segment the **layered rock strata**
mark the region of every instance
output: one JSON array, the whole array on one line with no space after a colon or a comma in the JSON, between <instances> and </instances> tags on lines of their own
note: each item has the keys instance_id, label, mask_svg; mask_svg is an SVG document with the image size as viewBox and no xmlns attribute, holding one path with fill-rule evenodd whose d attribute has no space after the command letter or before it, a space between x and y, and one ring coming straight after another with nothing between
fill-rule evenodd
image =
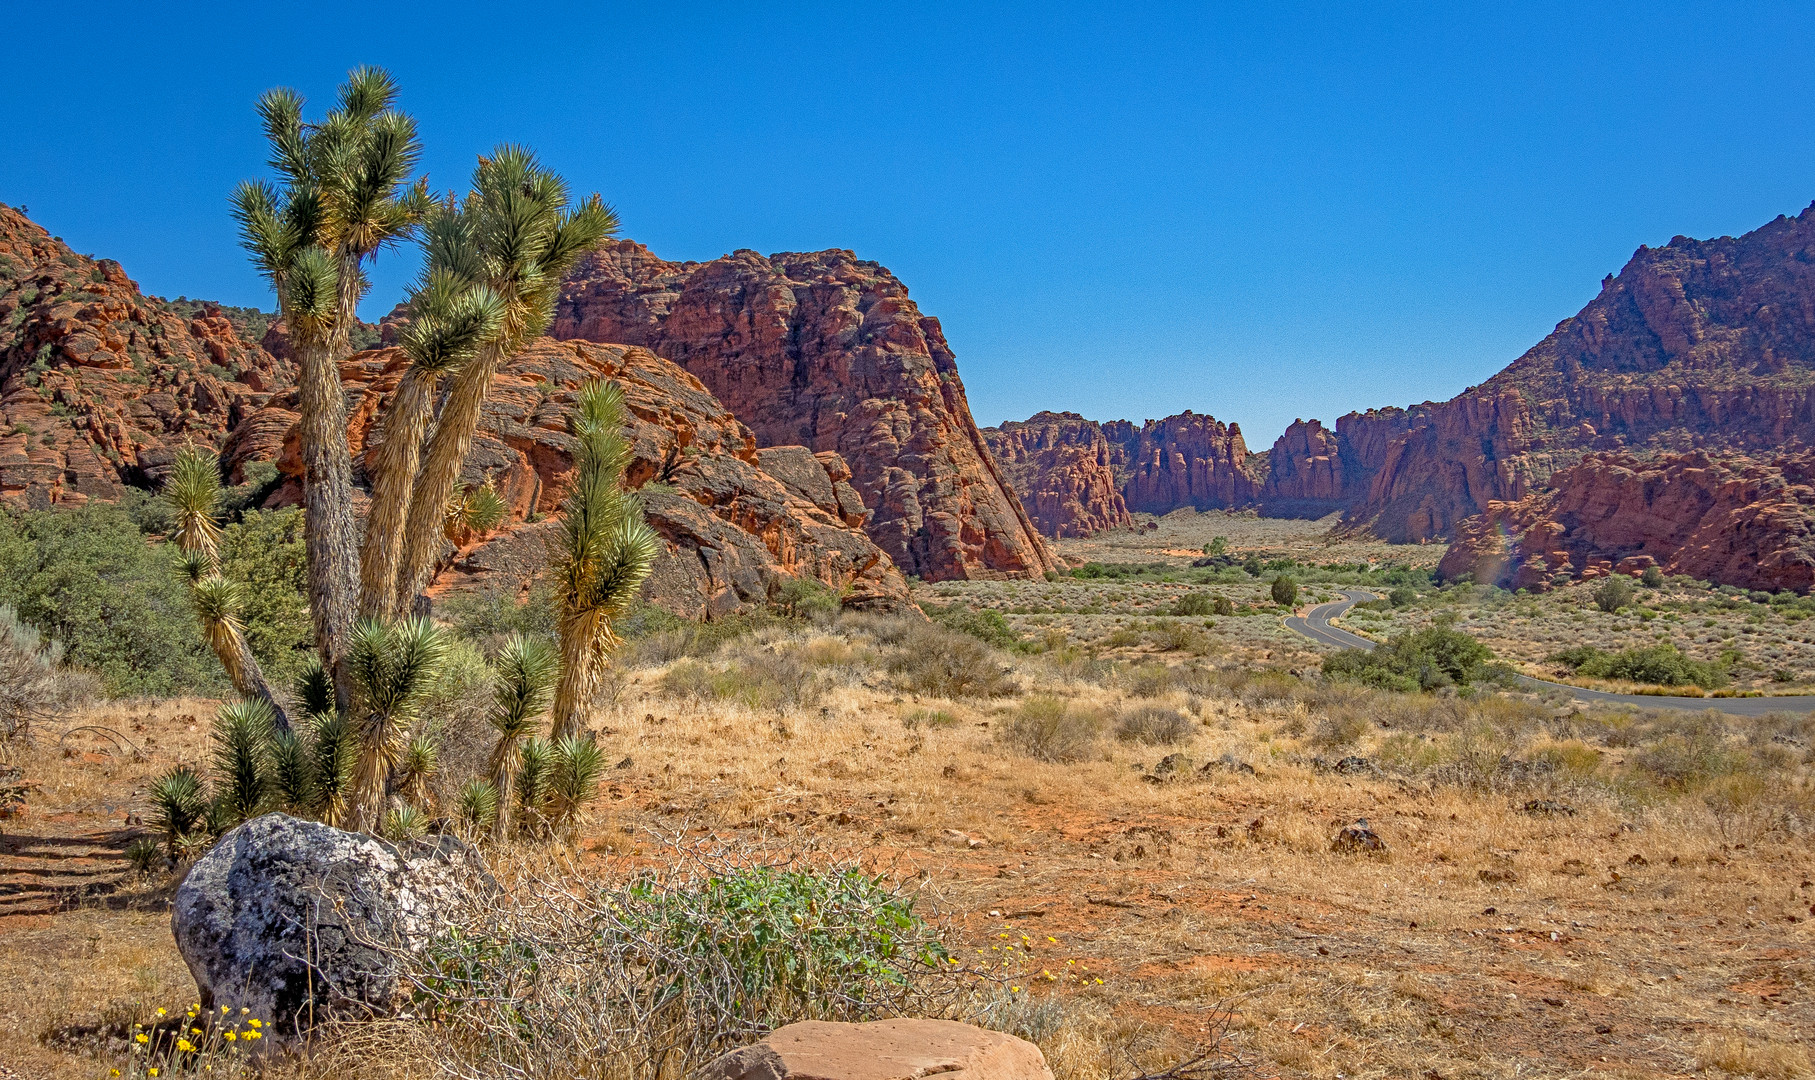
<instances>
[{"instance_id":1,"label":"layered rock strata","mask_svg":"<svg viewBox=\"0 0 1815 1080\"><path fill-rule=\"evenodd\" d=\"M1512 502L1491 501L1486 511L1463 522L1439 566L1439 574L1452 579L1468 574L1480 582L1543 592L1560 575L1590 578L1612 572L1636 573L1656 564L1664 571L1751 589L1807 591L1815 582L1815 452L1775 455L1761 460L1697 451L1642 459L1628 454L1592 454L1553 475L1549 489Z\"/></svg>"},{"instance_id":2,"label":"layered rock strata","mask_svg":"<svg viewBox=\"0 0 1815 1080\"><path fill-rule=\"evenodd\" d=\"M290 380L289 372L256 344L243 339L218 309L203 309L192 316L159 299L145 296L116 261L80 256L17 211L0 204L0 501L34 507L118 499L132 486L158 481L183 442L217 445L234 426Z\"/></svg>"},{"instance_id":3,"label":"layered rock strata","mask_svg":"<svg viewBox=\"0 0 1815 1080\"><path fill-rule=\"evenodd\" d=\"M478 588L522 592L548 562L548 544L560 527L555 514L573 479L573 440L566 427L578 387L589 378L613 378L624 388L632 453L626 484L642 491L647 518L667 545L645 590L647 600L691 617L723 614L745 604L761 603L790 578L809 578L839 591L848 607L888 609L905 605L908 586L890 558L861 531L868 514L839 455L797 447L757 448L755 436L692 375L643 348L541 338L500 367L461 479L471 485L490 483L510 508L507 526L450 554L433 594ZM288 481L271 499L277 505L300 498L299 426L292 393L276 397L244 423L227 446L227 466L237 474L252 460L275 460ZM399 349L389 348L354 354L341 370L349 401L351 447L361 467L389 394L393 392L406 363Z\"/></svg>"},{"instance_id":4,"label":"layered rock strata","mask_svg":"<svg viewBox=\"0 0 1815 1080\"><path fill-rule=\"evenodd\" d=\"M1126 448L1109 443L1101 426L1074 413L1040 412L1027 420L981 429L986 442L1037 528L1046 536L1058 538L1087 536L1100 530L1131 525L1116 466L1126 463Z\"/></svg>"},{"instance_id":5,"label":"layered rock strata","mask_svg":"<svg viewBox=\"0 0 1815 1080\"><path fill-rule=\"evenodd\" d=\"M676 362L701 380L751 430L760 446L798 445L839 455L851 468L851 483L871 512L866 531L904 571L930 580L1044 573L1057 565L974 425L952 352L936 319L922 314L889 270L842 250L768 256L744 249L708 262L666 262L632 241L607 243L577 266L564 286L552 331L554 337L640 345Z\"/></svg>"}]
</instances>

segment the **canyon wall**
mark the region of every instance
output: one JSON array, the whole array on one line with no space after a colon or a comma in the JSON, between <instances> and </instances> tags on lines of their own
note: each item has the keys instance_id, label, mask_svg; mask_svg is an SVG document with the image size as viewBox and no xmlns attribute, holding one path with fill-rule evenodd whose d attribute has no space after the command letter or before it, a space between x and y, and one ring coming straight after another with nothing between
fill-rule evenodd
<instances>
[{"instance_id":1,"label":"canyon wall","mask_svg":"<svg viewBox=\"0 0 1815 1080\"><path fill-rule=\"evenodd\" d=\"M1101 426L1074 413L1040 412L1026 421L1004 423L999 427L981 429L985 441L1032 520L1043 535L1056 538L1086 536L1101 530L1132 524L1116 470L1126 459L1125 448L1109 442Z\"/></svg>"},{"instance_id":2,"label":"canyon wall","mask_svg":"<svg viewBox=\"0 0 1815 1080\"><path fill-rule=\"evenodd\" d=\"M840 455L850 466L853 486L871 512L866 531L904 571L929 579L1040 575L1058 566L973 422L954 356L936 319L922 314L899 281L883 267L842 250L764 256L744 249L708 262L667 262L632 241L609 242L578 264L565 283L552 330L554 337L640 345L687 368L752 430L759 446L796 445Z\"/></svg>"}]
</instances>

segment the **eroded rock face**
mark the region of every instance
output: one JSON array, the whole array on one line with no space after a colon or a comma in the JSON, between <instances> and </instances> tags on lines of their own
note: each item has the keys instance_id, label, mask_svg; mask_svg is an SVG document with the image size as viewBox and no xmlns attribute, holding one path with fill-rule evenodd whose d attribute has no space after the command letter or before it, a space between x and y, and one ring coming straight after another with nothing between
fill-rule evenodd
<instances>
[{"instance_id":1,"label":"eroded rock face","mask_svg":"<svg viewBox=\"0 0 1815 1080\"><path fill-rule=\"evenodd\" d=\"M1260 488L1248 471L1250 457L1239 427L1189 410L1160 420L1149 420L1138 429L1125 420L1103 425L1107 438L1127 448L1123 496L1129 509L1161 514L1186 506L1201 509L1242 507L1256 503Z\"/></svg>"},{"instance_id":2,"label":"eroded rock face","mask_svg":"<svg viewBox=\"0 0 1815 1080\"><path fill-rule=\"evenodd\" d=\"M1125 463L1126 454L1121 447L1112 447L1100 425L1075 413L1041 412L1022 422L1007 422L999 427L981 429L986 442L1037 528L1046 536L1057 538L1086 536L1104 529L1129 526L1132 522L1120 488L1116 467L1118 461Z\"/></svg>"},{"instance_id":3,"label":"eroded rock face","mask_svg":"<svg viewBox=\"0 0 1815 1080\"><path fill-rule=\"evenodd\" d=\"M1052 1074L1038 1048L1021 1038L952 1021L904 1018L861 1023L807 1021L781 1027L759 1043L728 1053L705 1066L700 1075L703 1080L918 1080L935 1074L955 1080L1051 1080Z\"/></svg>"},{"instance_id":4,"label":"eroded rock face","mask_svg":"<svg viewBox=\"0 0 1815 1080\"><path fill-rule=\"evenodd\" d=\"M1489 382L1450 401L1418 408L1409 429L1394 441L1364 500L1349 515L1388 539L1419 540L1439 536L1494 501L1520 501L1590 451L1739 451L1763 459L1790 444L1807 445L1815 436L1815 211L1813 207L1794 218L1782 217L1744 236L1700 241L1678 236L1662 248L1642 247L1585 308Z\"/></svg>"},{"instance_id":5,"label":"eroded rock face","mask_svg":"<svg viewBox=\"0 0 1815 1080\"><path fill-rule=\"evenodd\" d=\"M218 311L187 318L157 298L145 297L116 261L81 257L12 208L0 205L0 500L32 507L120 498L128 487L160 479L184 441L217 446L228 431L291 377L258 345L245 341Z\"/></svg>"},{"instance_id":6,"label":"eroded rock face","mask_svg":"<svg viewBox=\"0 0 1815 1080\"><path fill-rule=\"evenodd\" d=\"M1815 582L1815 452L1805 451L1756 460L1741 455L1669 454L1646 460L1629 454L1593 454L1552 476L1550 488L1517 501L1491 501L1486 512L1461 523L1438 571L1449 579L1471 573L1477 581L1542 591L1559 574L1588 578L1611 572L1640 573L1646 566L1749 589L1807 591Z\"/></svg>"},{"instance_id":7,"label":"eroded rock face","mask_svg":"<svg viewBox=\"0 0 1815 1080\"><path fill-rule=\"evenodd\" d=\"M850 471L838 455L789 446L758 450L753 434L692 375L643 348L542 338L500 367L461 479L475 485L490 482L509 506L509 525L451 555L431 594L476 589L522 590L548 563L548 543L559 530L558 520L534 520L557 512L572 480L574 443L567 425L578 387L590 377L614 379L624 388L633 458L625 482L643 491L648 520L668 544L644 590L647 600L693 618L763 601L785 580L805 576L842 592L847 606L887 610L906 604L907 584L891 559L861 531L868 512L850 482ZM292 393L279 396L247 419L228 444L227 466L238 474L250 460L275 460L288 479L271 500L280 505L300 501L299 427ZM405 367L401 350L391 348L354 354L342 368L356 469L363 468L366 448L381 436L378 420Z\"/></svg>"},{"instance_id":8,"label":"eroded rock face","mask_svg":"<svg viewBox=\"0 0 1815 1080\"><path fill-rule=\"evenodd\" d=\"M553 337L641 345L689 370L746 424L761 446L799 445L840 455L852 472L850 483L870 510L867 533L904 571L931 580L1042 573L1057 567L1022 505L1013 495L974 425L954 358L937 320L922 314L899 281L882 266L841 250L763 256L745 249L706 263L663 261L637 243L611 242L579 263L566 282L553 325Z\"/></svg>"},{"instance_id":9,"label":"eroded rock face","mask_svg":"<svg viewBox=\"0 0 1815 1080\"><path fill-rule=\"evenodd\" d=\"M279 814L269 814L230 830L190 871L173 896L172 933L195 979L203 1008L247 1008L274 1037L287 1039L326 1019L389 1013L402 1004L397 953L420 947L458 912L470 889L490 880L476 855L454 838L398 844Z\"/></svg>"}]
</instances>

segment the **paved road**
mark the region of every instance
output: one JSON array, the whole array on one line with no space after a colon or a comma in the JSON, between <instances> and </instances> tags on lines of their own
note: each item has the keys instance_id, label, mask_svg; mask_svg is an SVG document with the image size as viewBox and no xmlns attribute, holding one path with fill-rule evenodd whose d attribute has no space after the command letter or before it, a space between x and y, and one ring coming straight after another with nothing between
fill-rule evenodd
<instances>
[{"instance_id":1,"label":"paved road","mask_svg":"<svg viewBox=\"0 0 1815 1080\"><path fill-rule=\"evenodd\" d=\"M1738 698L1706 698L1619 694L1576 687L1520 675L1521 681L1534 689L1559 689L1584 702L1608 704L1630 704L1643 707L1688 709L1698 711L1712 709L1734 715L1756 716L1775 711L1804 712L1815 710L1815 696L1793 696ZM1286 627L1322 644L1343 648L1373 649L1376 643L1329 624L1330 620L1341 616L1358 603L1376 598L1376 594L1363 590L1343 590L1344 600L1315 605L1304 616L1290 616L1285 621Z\"/></svg>"}]
</instances>

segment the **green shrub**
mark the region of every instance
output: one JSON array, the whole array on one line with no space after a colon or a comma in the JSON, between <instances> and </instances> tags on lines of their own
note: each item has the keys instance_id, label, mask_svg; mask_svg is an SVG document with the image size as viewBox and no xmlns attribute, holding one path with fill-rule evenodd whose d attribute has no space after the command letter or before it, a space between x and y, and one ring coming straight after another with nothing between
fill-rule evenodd
<instances>
[{"instance_id":1,"label":"green shrub","mask_svg":"<svg viewBox=\"0 0 1815 1080\"><path fill-rule=\"evenodd\" d=\"M1091 756L1101 735L1103 719L1093 711L1074 707L1064 699L1048 695L1035 695L1023 702L1003 729L1003 739L1008 745L1038 760L1059 763L1075 763Z\"/></svg>"},{"instance_id":2,"label":"green shrub","mask_svg":"<svg viewBox=\"0 0 1815 1080\"><path fill-rule=\"evenodd\" d=\"M771 591L769 603L779 613L788 618L822 621L834 616L842 609L838 591L816 580L807 578L790 578Z\"/></svg>"},{"instance_id":3,"label":"green shrub","mask_svg":"<svg viewBox=\"0 0 1815 1080\"><path fill-rule=\"evenodd\" d=\"M1226 596L1218 595L1213 600L1212 614L1225 617L1234 616L1236 612L1235 606L1232 600Z\"/></svg>"},{"instance_id":4,"label":"green shrub","mask_svg":"<svg viewBox=\"0 0 1815 1080\"><path fill-rule=\"evenodd\" d=\"M1001 696L1014 692L1015 684L1004 669L1000 655L973 637L932 626L920 626L909 634L889 657L889 667L902 689L930 696L952 698Z\"/></svg>"},{"instance_id":5,"label":"green shrub","mask_svg":"<svg viewBox=\"0 0 1815 1080\"><path fill-rule=\"evenodd\" d=\"M1596 678L1616 679L1665 686L1698 686L1709 690L1727 685L1729 678L1721 663L1696 660L1668 643L1610 653L1591 646L1579 646L1564 650L1549 657L1549 661L1567 665L1580 675Z\"/></svg>"},{"instance_id":6,"label":"green shrub","mask_svg":"<svg viewBox=\"0 0 1815 1080\"><path fill-rule=\"evenodd\" d=\"M227 688L219 662L203 640L193 612L188 586L178 577L167 546L149 544L126 512L115 506L92 504L76 508L0 514L0 602L13 606L20 618L56 642L64 651L67 662L94 672L111 695L173 696L186 693L219 694Z\"/></svg>"},{"instance_id":7,"label":"green shrub","mask_svg":"<svg viewBox=\"0 0 1815 1080\"><path fill-rule=\"evenodd\" d=\"M1398 635L1371 651L1356 649L1336 653L1324 659L1324 674L1384 689L1408 692L1466 685L1503 678L1503 669L1495 670L1492 650L1466 634L1440 625L1411 633Z\"/></svg>"},{"instance_id":8,"label":"green shrub","mask_svg":"<svg viewBox=\"0 0 1815 1080\"><path fill-rule=\"evenodd\" d=\"M242 615L247 641L268 679L276 685L289 685L315 655L314 635L307 604L306 559L303 535L303 512L299 507L275 511L251 511L223 530L220 553L222 576L244 586L245 603Z\"/></svg>"},{"instance_id":9,"label":"green shrub","mask_svg":"<svg viewBox=\"0 0 1815 1080\"><path fill-rule=\"evenodd\" d=\"M1656 566L1649 566L1641 574L1639 580L1644 587L1651 589L1661 588L1665 580L1662 570Z\"/></svg>"},{"instance_id":10,"label":"green shrub","mask_svg":"<svg viewBox=\"0 0 1815 1080\"><path fill-rule=\"evenodd\" d=\"M1299 593L1299 586L1293 579L1282 574L1274 579L1270 586L1270 594L1274 603L1284 607L1292 607L1296 605Z\"/></svg>"},{"instance_id":11,"label":"green shrub","mask_svg":"<svg viewBox=\"0 0 1815 1080\"><path fill-rule=\"evenodd\" d=\"M1417 593L1413 588L1403 586L1392 589L1387 598L1392 607L1399 608L1409 606L1417 600Z\"/></svg>"},{"instance_id":12,"label":"green shrub","mask_svg":"<svg viewBox=\"0 0 1815 1080\"><path fill-rule=\"evenodd\" d=\"M1623 575L1613 575L1596 588L1592 595L1593 601L1600 610L1607 613L1612 613L1630 604L1635 594L1635 590L1630 578Z\"/></svg>"},{"instance_id":13,"label":"green shrub","mask_svg":"<svg viewBox=\"0 0 1815 1080\"><path fill-rule=\"evenodd\" d=\"M1196 724L1177 709L1155 705L1145 705L1126 710L1117 716L1113 727L1117 740L1145 745L1174 745L1188 740L1196 733Z\"/></svg>"},{"instance_id":14,"label":"green shrub","mask_svg":"<svg viewBox=\"0 0 1815 1080\"><path fill-rule=\"evenodd\" d=\"M436 603L436 617L450 624L455 634L491 651L514 633L553 641L558 640L557 615L552 586L545 582L537 582L522 600L501 590L451 594ZM676 623L684 621L669 615Z\"/></svg>"},{"instance_id":15,"label":"green shrub","mask_svg":"<svg viewBox=\"0 0 1815 1080\"><path fill-rule=\"evenodd\" d=\"M1209 594L1200 592L1190 592L1179 597L1172 606L1171 614L1176 616L1199 617L1213 615L1216 608L1215 598Z\"/></svg>"},{"instance_id":16,"label":"green shrub","mask_svg":"<svg viewBox=\"0 0 1815 1080\"><path fill-rule=\"evenodd\" d=\"M686 658L663 675L662 689L672 696L704 701L734 701L752 709L786 709L812 704L822 696L823 686L815 672L793 654L760 653L719 666Z\"/></svg>"},{"instance_id":17,"label":"green shrub","mask_svg":"<svg viewBox=\"0 0 1815 1080\"><path fill-rule=\"evenodd\" d=\"M1018 644L1019 638L999 611L987 608L972 608L962 605L954 606L928 613L935 623L955 632L969 635L998 649L1009 649Z\"/></svg>"}]
</instances>

